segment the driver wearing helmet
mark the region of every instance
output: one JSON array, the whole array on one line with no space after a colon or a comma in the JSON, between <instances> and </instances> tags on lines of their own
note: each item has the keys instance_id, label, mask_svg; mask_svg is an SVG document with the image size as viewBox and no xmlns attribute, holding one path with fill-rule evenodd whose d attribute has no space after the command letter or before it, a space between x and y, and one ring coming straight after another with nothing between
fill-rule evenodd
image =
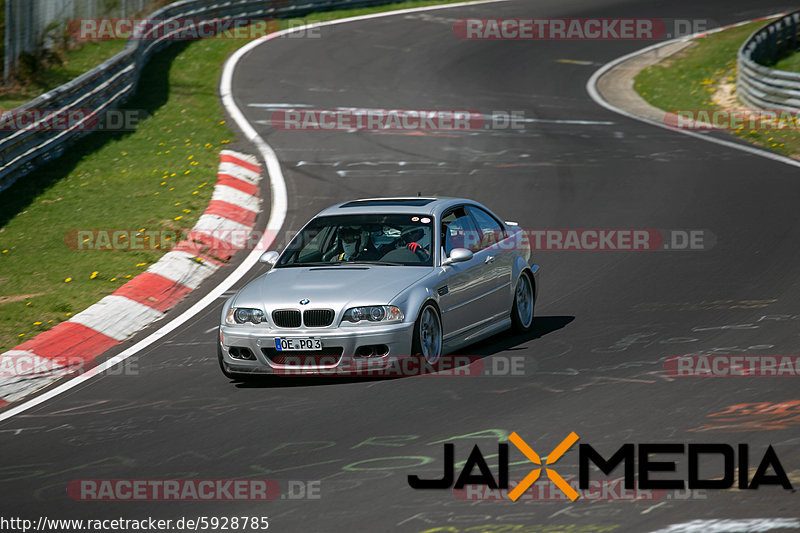
<instances>
[{"instance_id":1,"label":"driver wearing helmet","mask_svg":"<svg viewBox=\"0 0 800 533\"><path fill-rule=\"evenodd\" d=\"M348 227L342 227L338 232L338 241L335 254L331 257L330 261L335 262L343 261L366 260L375 260L377 252L370 242L368 238L364 238L361 231L356 228Z\"/></svg>"}]
</instances>

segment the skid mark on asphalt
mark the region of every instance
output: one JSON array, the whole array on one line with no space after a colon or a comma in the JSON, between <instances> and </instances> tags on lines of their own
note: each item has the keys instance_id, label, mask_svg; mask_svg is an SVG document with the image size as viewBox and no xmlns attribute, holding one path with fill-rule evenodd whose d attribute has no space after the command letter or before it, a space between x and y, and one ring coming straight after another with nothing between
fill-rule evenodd
<instances>
[{"instance_id":1,"label":"skid mark on asphalt","mask_svg":"<svg viewBox=\"0 0 800 533\"><path fill-rule=\"evenodd\" d=\"M688 430L698 432L715 431L758 431L790 429L792 427L800 426L800 399L781 402L767 402L745 403L732 405L723 411L706 415L710 422L699 427Z\"/></svg>"}]
</instances>

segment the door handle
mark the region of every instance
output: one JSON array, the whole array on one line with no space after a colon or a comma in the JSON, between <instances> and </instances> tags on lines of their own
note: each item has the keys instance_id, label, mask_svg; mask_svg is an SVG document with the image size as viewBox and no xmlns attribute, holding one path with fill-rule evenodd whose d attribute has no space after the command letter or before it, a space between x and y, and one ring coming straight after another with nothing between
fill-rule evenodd
<instances>
[{"instance_id":1,"label":"door handle","mask_svg":"<svg viewBox=\"0 0 800 533\"><path fill-rule=\"evenodd\" d=\"M485 264L492 263L495 261L495 257L493 256L487 256L485 260Z\"/></svg>"}]
</instances>

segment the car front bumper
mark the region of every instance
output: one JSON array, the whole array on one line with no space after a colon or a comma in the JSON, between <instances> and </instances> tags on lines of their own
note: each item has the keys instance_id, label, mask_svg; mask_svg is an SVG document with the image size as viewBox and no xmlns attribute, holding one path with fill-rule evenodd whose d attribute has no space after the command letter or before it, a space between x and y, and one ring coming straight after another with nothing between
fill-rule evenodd
<instances>
[{"instance_id":1,"label":"car front bumper","mask_svg":"<svg viewBox=\"0 0 800 533\"><path fill-rule=\"evenodd\" d=\"M223 363L232 373L298 375L335 373L348 373L352 370L378 369L386 366L393 358L408 357L411 352L413 323L402 323L379 326L375 325L329 328L317 328L267 329L259 327L221 325L219 340ZM312 351L276 351L275 340L279 338L312 338L321 340L323 350L318 352ZM379 352L387 352L360 356L371 347L380 347ZM242 358L242 348L247 348L252 359Z\"/></svg>"}]
</instances>

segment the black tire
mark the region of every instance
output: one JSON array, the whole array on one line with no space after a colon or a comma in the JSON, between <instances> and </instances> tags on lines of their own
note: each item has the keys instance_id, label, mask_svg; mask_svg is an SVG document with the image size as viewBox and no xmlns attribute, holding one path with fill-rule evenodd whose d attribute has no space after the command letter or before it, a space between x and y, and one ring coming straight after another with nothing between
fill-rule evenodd
<instances>
[{"instance_id":1,"label":"black tire","mask_svg":"<svg viewBox=\"0 0 800 533\"><path fill-rule=\"evenodd\" d=\"M440 313L434 304L427 302L422 307L415 322L412 343L412 355L423 358L429 364L435 364L441 355L443 342L443 336ZM438 345L438 349L433 348Z\"/></svg>"},{"instance_id":2,"label":"black tire","mask_svg":"<svg viewBox=\"0 0 800 533\"><path fill-rule=\"evenodd\" d=\"M529 332L533 328L534 318L535 292L534 281L529 271L525 270L520 276L517 282L514 293L514 297L510 313L512 324L512 328L514 332L520 334ZM523 300L518 300L519 296L523 296Z\"/></svg>"}]
</instances>

